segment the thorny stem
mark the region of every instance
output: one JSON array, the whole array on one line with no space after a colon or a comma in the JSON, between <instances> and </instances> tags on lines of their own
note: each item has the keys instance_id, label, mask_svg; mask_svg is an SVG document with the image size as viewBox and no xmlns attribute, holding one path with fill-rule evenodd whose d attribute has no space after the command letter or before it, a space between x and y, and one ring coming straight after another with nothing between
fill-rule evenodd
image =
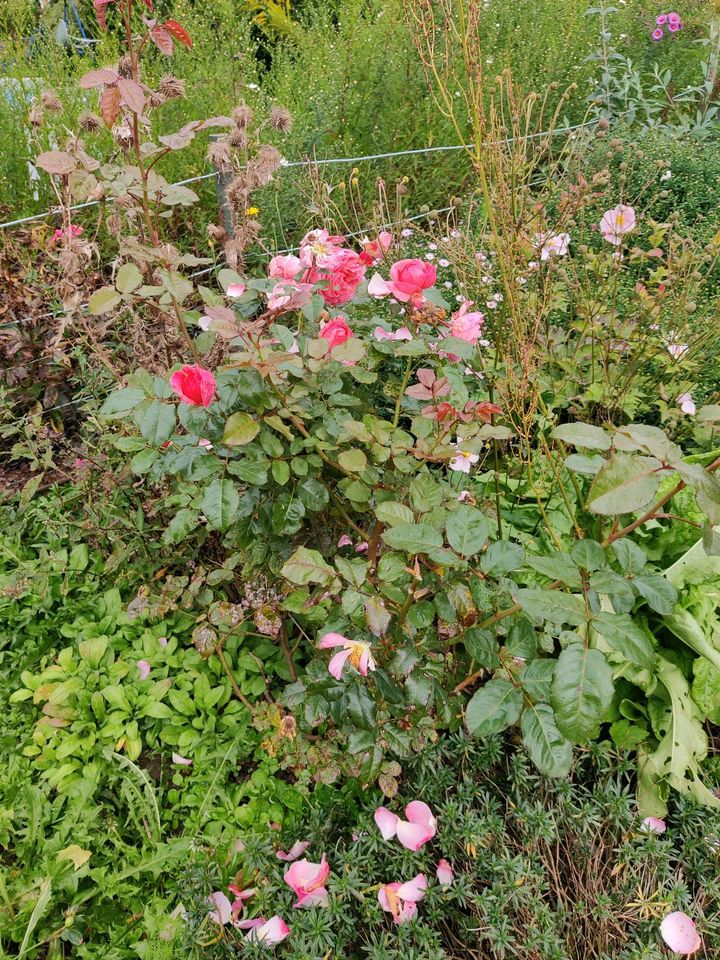
<instances>
[{"instance_id":1,"label":"thorny stem","mask_svg":"<svg viewBox=\"0 0 720 960\"><path fill-rule=\"evenodd\" d=\"M287 634L284 623L282 621L281 624L278 636L283 653L287 663L290 676L292 681L297 681L298 677L297 671L295 667L291 651L288 642Z\"/></svg>"},{"instance_id":2,"label":"thorny stem","mask_svg":"<svg viewBox=\"0 0 720 960\"><path fill-rule=\"evenodd\" d=\"M408 385L412 369L412 358L408 357L402 382L398 394L395 407L395 411L393 421L393 428L397 428L400 418L402 398Z\"/></svg>"}]
</instances>

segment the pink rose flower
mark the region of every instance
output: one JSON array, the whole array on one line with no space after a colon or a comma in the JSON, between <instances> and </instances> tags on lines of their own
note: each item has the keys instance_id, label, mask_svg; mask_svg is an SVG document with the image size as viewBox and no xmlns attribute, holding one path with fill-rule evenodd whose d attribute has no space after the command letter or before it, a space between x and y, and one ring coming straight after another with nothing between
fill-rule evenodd
<instances>
[{"instance_id":1,"label":"pink rose flower","mask_svg":"<svg viewBox=\"0 0 720 960\"><path fill-rule=\"evenodd\" d=\"M328 665L328 671L335 679L340 680L345 666L348 661L362 676L367 676L369 671L374 671L376 666L371 651L371 645L362 641L353 641L336 632L329 632L321 640L318 645L318 649L332 649L338 647L343 648L332 657Z\"/></svg>"},{"instance_id":2,"label":"pink rose flower","mask_svg":"<svg viewBox=\"0 0 720 960\"><path fill-rule=\"evenodd\" d=\"M216 388L216 382L212 373L198 365L184 365L181 369L173 373L170 379L170 385L182 402L192 405L208 407L212 403Z\"/></svg>"},{"instance_id":3,"label":"pink rose flower","mask_svg":"<svg viewBox=\"0 0 720 960\"><path fill-rule=\"evenodd\" d=\"M328 895L325 885L330 874L330 868L324 853L319 864L313 863L307 860L296 860L284 874L285 882L289 885L298 898L293 907L298 908L312 906L328 906Z\"/></svg>"},{"instance_id":4,"label":"pink rose flower","mask_svg":"<svg viewBox=\"0 0 720 960\"><path fill-rule=\"evenodd\" d=\"M383 259L385 255L391 247L393 242L393 236L391 232L382 230L374 241L366 237L362 238L361 242L363 250L360 256L362 260L367 266L378 262Z\"/></svg>"},{"instance_id":5,"label":"pink rose flower","mask_svg":"<svg viewBox=\"0 0 720 960\"><path fill-rule=\"evenodd\" d=\"M448 328L449 335L463 340L471 344L476 344L481 335L484 318L483 312L469 310L473 305L473 301L464 301L458 310L452 316Z\"/></svg>"},{"instance_id":6,"label":"pink rose flower","mask_svg":"<svg viewBox=\"0 0 720 960\"><path fill-rule=\"evenodd\" d=\"M319 334L320 337L328 341L330 351L344 343L349 339L353 338L353 333L344 317L338 316L324 324Z\"/></svg>"},{"instance_id":7,"label":"pink rose flower","mask_svg":"<svg viewBox=\"0 0 720 960\"><path fill-rule=\"evenodd\" d=\"M366 268L357 252L347 249L340 249L329 263L329 272L323 272L319 278L328 284L318 291L329 306L338 306L344 304L352 298L365 275Z\"/></svg>"},{"instance_id":8,"label":"pink rose flower","mask_svg":"<svg viewBox=\"0 0 720 960\"><path fill-rule=\"evenodd\" d=\"M291 255L279 255L272 258L269 264L268 271L268 276L275 279L287 280L294 281L305 267L301 260L297 256Z\"/></svg>"},{"instance_id":9,"label":"pink rose flower","mask_svg":"<svg viewBox=\"0 0 720 960\"><path fill-rule=\"evenodd\" d=\"M323 229L310 231L302 239L300 245L300 260L307 266L313 266L324 267L330 265L336 253L336 248L344 243L344 237L335 235L331 236L328 231Z\"/></svg>"},{"instance_id":10,"label":"pink rose flower","mask_svg":"<svg viewBox=\"0 0 720 960\"><path fill-rule=\"evenodd\" d=\"M621 244L623 236L633 231L636 225L636 217L635 210L631 207L623 204L619 204L614 208L605 212L600 223L600 230L604 239L615 246Z\"/></svg>"},{"instance_id":11,"label":"pink rose flower","mask_svg":"<svg viewBox=\"0 0 720 960\"><path fill-rule=\"evenodd\" d=\"M368 286L368 293L372 296L380 297L392 294L399 302L410 302L415 306L419 306L424 302L423 291L433 286L437 278L437 269L433 264L417 259L407 259L396 262L390 269L390 281L385 281L376 273Z\"/></svg>"}]
</instances>

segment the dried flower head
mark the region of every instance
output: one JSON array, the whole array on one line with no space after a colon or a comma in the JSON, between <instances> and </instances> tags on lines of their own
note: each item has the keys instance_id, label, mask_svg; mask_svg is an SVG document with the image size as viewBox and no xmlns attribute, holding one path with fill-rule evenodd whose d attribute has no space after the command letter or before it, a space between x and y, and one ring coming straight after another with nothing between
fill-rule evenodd
<instances>
[{"instance_id":1,"label":"dried flower head","mask_svg":"<svg viewBox=\"0 0 720 960\"><path fill-rule=\"evenodd\" d=\"M156 108L162 106L166 102L166 98L163 93L159 91L151 91L149 97L150 108Z\"/></svg>"},{"instance_id":2,"label":"dried flower head","mask_svg":"<svg viewBox=\"0 0 720 960\"><path fill-rule=\"evenodd\" d=\"M133 144L133 136L132 131L128 125L124 124L113 127L112 133L114 141L123 149L127 149Z\"/></svg>"},{"instance_id":3,"label":"dried flower head","mask_svg":"<svg viewBox=\"0 0 720 960\"><path fill-rule=\"evenodd\" d=\"M44 110L48 112L57 113L62 111L63 107L61 100L54 91L44 91L41 96L41 103Z\"/></svg>"},{"instance_id":4,"label":"dried flower head","mask_svg":"<svg viewBox=\"0 0 720 960\"><path fill-rule=\"evenodd\" d=\"M227 237L227 233L224 227L214 224L209 224L207 227L207 233L210 240L223 243Z\"/></svg>"},{"instance_id":5,"label":"dried flower head","mask_svg":"<svg viewBox=\"0 0 720 960\"><path fill-rule=\"evenodd\" d=\"M202 658L208 658L214 652L217 642L217 635L213 629L206 625L200 625L193 630L192 641Z\"/></svg>"},{"instance_id":6,"label":"dried flower head","mask_svg":"<svg viewBox=\"0 0 720 960\"><path fill-rule=\"evenodd\" d=\"M246 177L242 175L234 178L229 185L227 191L227 198L230 205L236 210L245 210L247 206L248 189Z\"/></svg>"},{"instance_id":7,"label":"dried flower head","mask_svg":"<svg viewBox=\"0 0 720 960\"><path fill-rule=\"evenodd\" d=\"M236 125L240 129L245 129L252 121L254 114L252 108L246 104L240 104L233 110L232 117Z\"/></svg>"},{"instance_id":8,"label":"dried flower head","mask_svg":"<svg viewBox=\"0 0 720 960\"><path fill-rule=\"evenodd\" d=\"M125 78L132 78L132 60L129 55L125 54L119 60L117 68L119 75Z\"/></svg>"},{"instance_id":9,"label":"dried flower head","mask_svg":"<svg viewBox=\"0 0 720 960\"><path fill-rule=\"evenodd\" d=\"M292 127L292 117L290 113L286 108L279 106L273 106L270 111L269 118L270 125L276 130L283 133L289 132Z\"/></svg>"},{"instance_id":10,"label":"dried flower head","mask_svg":"<svg viewBox=\"0 0 720 960\"><path fill-rule=\"evenodd\" d=\"M225 169L229 167L231 160L231 152L229 144L224 139L211 142L208 147L208 151L207 155L210 163L218 168Z\"/></svg>"},{"instance_id":11,"label":"dried flower head","mask_svg":"<svg viewBox=\"0 0 720 960\"><path fill-rule=\"evenodd\" d=\"M158 89L161 94L168 100L181 98L185 96L185 85L184 81L171 75L167 75L161 78Z\"/></svg>"},{"instance_id":12,"label":"dried flower head","mask_svg":"<svg viewBox=\"0 0 720 960\"><path fill-rule=\"evenodd\" d=\"M40 128L43 125L44 117L42 110L36 106L30 109L28 116L28 121L31 126Z\"/></svg>"},{"instance_id":13,"label":"dried flower head","mask_svg":"<svg viewBox=\"0 0 720 960\"><path fill-rule=\"evenodd\" d=\"M249 142L248 136L246 131L236 127L231 130L227 136L227 142L232 148L244 150L247 149Z\"/></svg>"},{"instance_id":14,"label":"dried flower head","mask_svg":"<svg viewBox=\"0 0 720 960\"><path fill-rule=\"evenodd\" d=\"M96 132L103 127L103 121L97 114L91 111L85 111L78 117L78 124L81 130L88 133L92 133Z\"/></svg>"}]
</instances>

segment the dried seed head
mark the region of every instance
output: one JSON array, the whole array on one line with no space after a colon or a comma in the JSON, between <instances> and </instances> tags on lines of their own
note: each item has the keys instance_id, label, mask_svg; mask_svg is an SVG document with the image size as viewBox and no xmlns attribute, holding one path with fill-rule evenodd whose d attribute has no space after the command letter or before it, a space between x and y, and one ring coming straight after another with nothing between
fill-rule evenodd
<instances>
[{"instance_id":1,"label":"dried seed head","mask_svg":"<svg viewBox=\"0 0 720 960\"><path fill-rule=\"evenodd\" d=\"M167 98L159 91L151 91L149 98L150 108L156 108L161 106L165 103Z\"/></svg>"},{"instance_id":2,"label":"dried seed head","mask_svg":"<svg viewBox=\"0 0 720 960\"><path fill-rule=\"evenodd\" d=\"M253 118L253 111L251 107L246 104L240 104L233 110L232 117L236 125L240 129L244 129L249 125Z\"/></svg>"},{"instance_id":3,"label":"dried seed head","mask_svg":"<svg viewBox=\"0 0 720 960\"><path fill-rule=\"evenodd\" d=\"M117 70L121 77L128 78L132 78L132 60L130 56L126 54L121 57L118 63Z\"/></svg>"},{"instance_id":4,"label":"dried seed head","mask_svg":"<svg viewBox=\"0 0 720 960\"><path fill-rule=\"evenodd\" d=\"M232 148L245 150L248 146L248 138L247 133L243 130L236 127L229 132L227 138L227 142Z\"/></svg>"},{"instance_id":5,"label":"dried seed head","mask_svg":"<svg viewBox=\"0 0 720 960\"><path fill-rule=\"evenodd\" d=\"M135 205L135 201L133 197L126 193L125 194L121 194L115 197L114 201L114 205L122 209L129 209Z\"/></svg>"},{"instance_id":6,"label":"dried seed head","mask_svg":"<svg viewBox=\"0 0 720 960\"><path fill-rule=\"evenodd\" d=\"M129 126L124 123L113 128L112 132L113 138L115 141L121 148L126 149L130 147L133 142L133 135Z\"/></svg>"},{"instance_id":7,"label":"dried seed head","mask_svg":"<svg viewBox=\"0 0 720 960\"><path fill-rule=\"evenodd\" d=\"M601 117L598 121L597 127L601 130L607 130L609 127L609 122L607 118Z\"/></svg>"},{"instance_id":8,"label":"dried seed head","mask_svg":"<svg viewBox=\"0 0 720 960\"><path fill-rule=\"evenodd\" d=\"M92 133L96 132L103 127L103 121L98 115L91 111L85 111L78 117L78 124L81 130L88 133Z\"/></svg>"},{"instance_id":9,"label":"dried seed head","mask_svg":"<svg viewBox=\"0 0 720 960\"><path fill-rule=\"evenodd\" d=\"M39 128L43 125L44 119L43 113L41 109L37 107L34 107L30 109L28 116L28 121L31 126Z\"/></svg>"},{"instance_id":10,"label":"dried seed head","mask_svg":"<svg viewBox=\"0 0 720 960\"><path fill-rule=\"evenodd\" d=\"M207 232L208 236L212 241L219 242L224 242L227 238L227 234L224 228L215 224L209 224L207 227Z\"/></svg>"},{"instance_id":11,"label":"dried seed head","mask_svg":"<svg viewBox=\"0 0 720 960\"><path fill-rule=\"evenodd\" d=\"M161 94L168 100L181 98L185 96L185 85L184 81L171 75L167 75L161 78L158 89Z\"/></svg>"},{"instance_id":12,"label":"dried seed head","mask_svg":"<svg viewBox=\"0 0 720 960\"><path fill-rule=\"evenodd\" d=\"M227 198L229 203L235 210L244 212L247 206L248 189L246 180L244 176L238 176L232 180L227 189Z\"/></svg>"},{"instance_id":13,"label":"dried seed head","mask_svg":"<svg viewBox=\"0 0 720 960\"><path fill-rule=\"evenodd\" d=\"M273 106L270 111L269 118L270 125L276 130L283 133L289 132L292 127L292 117L289 111L283 107L279 106Z\"/></svg>"},{"instance_id":14,"label":"dried seed head","mask_svg":"<svg viewBox=\"0 0 720 960\"><path fill-rule=\"evenodd\" d=\"M63 108L61 100L54 91L44 91L41 96L41 103L44 110L48 112L55 113L61 112Z\"/></svg>"},{"instance_id":15,"label":"dried seed head","mask_svg":"<svg viewBox=\"0 0 720 960\"><path fill-rule=\"evenodd\" d=\"M231 153L229 144L224 140L220 140L209 143L207 156L210 163L219 168L226 169L229 167L231 159Z\"/></svg>"},{"instance_id":16,"label":"dried seed head","mask_svg":"<svg viewBox=\"0 0 720 960\"><path fill-rule=\"evenodd\" d=\"M259 149L255 161L254 167L257 178L260 185L265 185L269 183L274 173L279 169L282 160L282 156L278 150L273 146L268 144L262 144Z\"/></svg>"}]
</instances>

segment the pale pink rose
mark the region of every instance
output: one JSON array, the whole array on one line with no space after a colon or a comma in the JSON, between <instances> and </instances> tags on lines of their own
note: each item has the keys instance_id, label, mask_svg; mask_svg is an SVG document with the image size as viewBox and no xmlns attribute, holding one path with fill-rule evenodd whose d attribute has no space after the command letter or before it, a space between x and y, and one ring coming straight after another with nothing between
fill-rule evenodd
<instances>
[{"instance_id":1,"label":"pale pink rose","mask_svg":"<svg viewBox=\"0 0 720 960\"><path fill-rule=\"evenodd\" d=\"M683 912L677 911L666 916L661 923L660 932L663 940L672 951L680 955L689 955L699 950L702 944L701 939L696 929L694 921Z\"/></svg>"},{"instance_id":2,"label":"pale pink rose","mask_svg":"<svg viewBox=\"0 0 720 960\"><path fill-rule=\"evenodd\" d=\"M616 207L605 212L600 223L600 231L604 239L615 246L621 244L624 236L634 230L636 226L636 217L635 210L630 206L619 203Z\"/></svg>"},{"instance_id":3,"label":"pale pink rose","mask_svg":"<svg viewBox=\"0 0 720 960\"><path fill-rule=\"evenodd\" d=\"M396 882L382 885L378 893L378 902L384 911L391 913L395 924L399 925L410 921L417 914L417 904L425 895L427 887L427 880L423 873L419 873L410 881L403 883Z\"/></svg>"},{"instance_id":4,"label":"pale pink rose","mask_svg":"<svg viewBox=\"0 0 720 960\"><path fill-rule=\"evenodd\" d=\"M454 879L454 872L452 867L446 859L441 859L437 865L436 874L439 883L443 886L447 886L451 885Z\"/></svg>"},{"instance_id":5,"label":"pale pink rose","mask_svg":"<svg viewBox=\"0 0 720 960\"><path fill-rule=\"evenodd\" d=\"M349 339L353 338L353 333L344 317L338 316L324 324L320 331L319 336L328 341L330 351L336 347L344 343Z\"/></svg>"},{"instance_id":6,"label":"pale pink rose","mask_svg":"<svg viewBox=\"0 0 720 960\"><path fill-rule=\"evenodd\" d=\"M449 335L463 340L471 344L475 344L481 336L484 316L481 312L469 310L473 305L473 301L464 301L457 312L452 315L448 328Z\"/></svg>"},{"instance_id":7,"label":"pale pink rose","mask_svg":"<svg viewBox=\"0 0 720 960\"><path fill-rule=\"evenodd\" d=\"M681 411L685 414L693 416L696 414L696 406L690 393L684 393L677 397L678 407L679 405Z\"/></svg>"},{"instance_id":8,"label":"pale pink rose","mask_svg":"<svg viewBox=\"0 0 720 960\"><path fill-rule=\"evenodd\" d=\"M338 647L343 648L332 657L328 665L328 671L335 679L340 680L345 666L348 661L362 676L367 676L368 672L375 670L376 666L371 650L371 645L361 641L352 641L338 633L330 632L325 635L318 644L318 649L330 649Z\"/></svg>"},{"instance_id":9,"label":"pale pink rose","mask_svg":"<svg viewBox=\"0 0 720 960\"><path fill-rule=\"evenodd\" d=\"M310 231L302 239L300 245L300 260L307 266L313 266L324 267L329 265L336 253L336 248L344 243L344 236L331 236L328 231L323 229Z\"/></svg>"},{"instance_id":10,"label":"pale pink rose","mask_svg":"<svg viewBox=\"0 0 720 960\"><path fill-rule=\"evenodd\" d=\"M141 680L145 680L149 675L151 671L151 665L148 661L144 660L137 661L138 672Z\"/></svg>"},{"instance_id":11,"label":"pale pink rose","mask_svg":"<svg viewBox=\"0 0 720 960\"><path fill-rule=\"evenodd\" d=\"M470 451L463 448L463 440L458 437L457 441L454 445L458 452L449 462L450 469L469 474L472 466L479 461L479 454Z\"/></svg>"},{"instance_id":12,"label":"pale pink rose","mask_svg":"<svg viewBox=\"0 0 720 960\"><path fill-rule=\"evenodd\" d=\"M648 816L642 822L641 829L646 832L650 832L658 834L663 834L666 830L666 825L664 820L656 817Z\"/></svg>"},{"instance_id":13,"label":"pale pink rose","mask_svg":"<svg viewBox=\"0 0 720 960\"><path fill-rule=\"evenodd\" d=\"M297 256L291 255L279 255L272 258L269 264L268 271L268 276L275 279L295 281L300 273L305 269L305 266Z\"/></svg>"},{"instance_id":14,"label":"pale pink rose","mask_svg":"<svg viewBox=\"0 0 720 960\"><path fill-rule=\"evenodd\" d=\"M324 853L319 864L304 860L296 860L284 874L285 881L295 893L298 898L293 906L297 908L311 906L328 906L328 895L325 885L330 874L330 868Z\"/></svg>"},{"instance_id":15,"label":"pale pink rose","mask_svg":"<svg viewBox=\"0 0 720 960\"><path fill-rule=\"evenodd\" d=\"M278 859L287 862L292 862L300 857L307 849L310 845L310 841L296 841L288 852L282 851L278 851L276 855Z\"/></svg>"},{"instance_id":16,"label":"pale pink rose","mask_svg":"<svg viewBox=\"0 0 720 960\"><path fill-rule=\"evenodd\" d=\"M416 851L425 843L435 836L437 828L435 819L429 807L423 801L413 801L404 808L407 820L403 820L383 806L376 809L374 816L375 821L384 839L390 839L396 835L402 845L411 850Z\"/></svg>"}]
</instances>

